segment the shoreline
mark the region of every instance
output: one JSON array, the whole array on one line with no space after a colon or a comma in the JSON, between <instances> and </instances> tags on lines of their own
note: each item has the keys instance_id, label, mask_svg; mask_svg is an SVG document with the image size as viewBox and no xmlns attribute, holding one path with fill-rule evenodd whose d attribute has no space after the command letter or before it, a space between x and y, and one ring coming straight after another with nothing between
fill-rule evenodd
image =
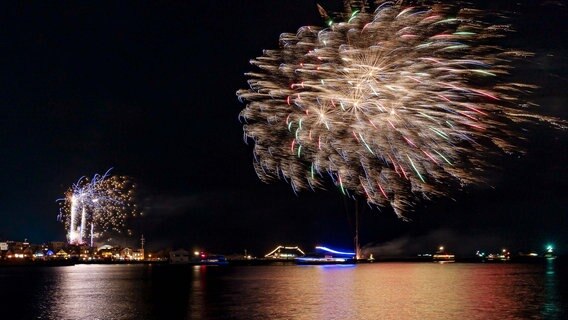
<instances>
[{"instance_id":1,"label":"shoreline","mask_svg":"<svg viewBox=\"0 0 568 320\"><path fill-rule=\"evenodd\" d=\"M52 267L63 266L86 265L143 265L170 266L174 267L179 266L265 266L271 265L276 266L299 265L295 260L289 259L257 259L229 260L224 264L190 262L186 263L171 263L168 261L82 261L71 259L59 260L35 261L28 260L24 261L14 261L0 260L0 267ZM349 263L350 265L363 264L402 263L456 263L461 264L465 263L470 264L542 264L550 262L559 263L567 261L566 256L560 256L554 259L548 259L544 257L515 257L505 261L501 260L482 260L478 258L458 257L452 261L435 261L428 259L413 257L380 257L372 261L362 260L353 263Z\"/></svg>"}]
</instances>

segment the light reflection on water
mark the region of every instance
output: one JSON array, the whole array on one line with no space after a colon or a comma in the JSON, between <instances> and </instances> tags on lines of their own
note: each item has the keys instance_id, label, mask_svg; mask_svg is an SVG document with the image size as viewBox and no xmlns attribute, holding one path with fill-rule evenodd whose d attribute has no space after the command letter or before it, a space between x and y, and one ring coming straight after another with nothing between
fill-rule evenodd
<instances>
[{"instance_id":1,"label":"light reflection on water","mask_svg":"<svg viewBox=\"0 0 568 320\"><path fill-rule=\"evenodd\" d=\"M110 266L104 265L79 265L72 267L63 267L52 273L46 281L47 285L39 297L39 305L40 313L39 318L44 319L136 319L140 315L137 311L137 306L144 304L143 294L144 286L143 270L139 266L131 265Z\"/></svg>"},{"instance_id":2,"label":"light reflection on water","mask_svg":"<svg viewBox=\"0 0 568 320\"><path fill-rule=\"evenodd\" d=\"M381 263L344 266L259 266L237 267L115 265L79 265L71 267L31 268L0 268L0 305L4 311L8 306L21 311L16 319L461 319L567 319L567 270L555 262L539 265L507 264L469 264Z\"/></svg>"}]
</instances>

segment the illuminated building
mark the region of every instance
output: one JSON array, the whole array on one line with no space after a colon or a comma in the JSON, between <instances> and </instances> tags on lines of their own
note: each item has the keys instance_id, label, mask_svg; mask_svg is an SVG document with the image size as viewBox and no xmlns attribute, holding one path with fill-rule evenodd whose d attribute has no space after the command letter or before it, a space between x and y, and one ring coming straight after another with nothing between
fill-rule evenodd
<instances>
[{"instance_id":1,"label":"illuminated building","mask_svg":"<svg viewBox=\"0 0 568 320\"><path fill-rule=\"evenodd\" d=\"M497 253L491 253L487 254L484 252L477 251L476 254L477 257L481 258L481 261L495 262L496 261L509 261L511 258L510 252L506 249L502 249L501 252Z\"/></svg>"},{"instance_id":2,"label":"illuminated building","mask_svg":"<svg viewBox=\"0 0 568 320\"><path fill-rule=\"evenodd\" d=\"M65 250L61 249L55 254L56 258L65 259L69 259L70 257L70 256Z\"/></svg>"},{"instance_id":3,"label":"illuminated building","mask_svg":"<svg viewBox=\"0 0 568 320\"><path fill-rule=\"evenodd\" d=\"M280 245L267 254L266 253L265 258L273 259L277 259L292 260L299 256L303 256L306 254L297 246L284 246Z\"/></svg>"}]
</instances>

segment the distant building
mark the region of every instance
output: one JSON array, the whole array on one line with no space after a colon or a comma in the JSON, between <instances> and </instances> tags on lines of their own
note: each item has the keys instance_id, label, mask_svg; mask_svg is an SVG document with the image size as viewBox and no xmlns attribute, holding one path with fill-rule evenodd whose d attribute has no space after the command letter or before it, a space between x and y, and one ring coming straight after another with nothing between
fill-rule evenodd
<instances>
[{"instance_id":1,"label":"distant building","mask_svg":"<svg viewBox=\"0 0 568 320\"><path fill-rule=\"evenodd\" d=\"M97 251L97 255L104 260L108 260L119 259L120 257L120 249L118 248L114 248L113 246L109 245L104 245L100 247L99 247Z\"/></svg>"},{"instance_id":2,"label":"distant building","mask_svg":"<svg viewBox=\"0 0 568 320\"><path fill-rule=\"evenodd\" d=\"M495 261L509 261L511 258L510 252L506 249L501 249L503 250L499 253L491 253L487 254L484 252L477 251L476 254L477 257L481 258L482 261L490 261L488 262Z\"/></svg>"},{"instance_id":3,"label":"distant building","mask_svg":"<svg viewBox=\"0 0 568 320\"><path fill-rule=\"evenodd\" d=\"M104 245L102 246L97 249L98 251L105 250L112 250L113 248L113 246L109 245Z\"/></svg>"},{"instance_id":4,"label":"distant building","mask_svg":"<svg viewBox=\"0 0 568 320\"><path fill-rule=\"evenodd\" d=\"M57 252L65 247L65 242L61 241L52 241L48 243L48 248L54 252Z\"/></svg>"},{"instance_id":5,"label":"distant building","mask_svg":"<svg viewBox=\"0 0 568 320\"><path fill-rule=\"evenodd\" d=\"M56 258L63 259L68 259L70 257L69 252L68 254L65 250L61 249L55 254Z\"/></svg>"},{"instance_id":6,"label":"distant building","mask_svg":"<svg viewBox=\"0 0 568 320\"><path fill-rule=\"evenodd\" d=\"M127 248L122 249L120 252L120 259L123 260L132 260L133 252L133 250L132 249L127 247Z\"/></svg>"},{"instance_id":7,"label":"distant building","mask_svg":"<svg viewBox=\"0 0 568 320\"><path fill-rule=\"evenodd\" d=\"M127 248L122 249L120 252L120 260L136 261L140 261L144 260L144 249L133 250L133 249L127 247Z\"/></svg>"},{"instance_id":8,"label":"distant building","mask_svg":"<svg viewBox=\"0 0 568 320\"><path fill-rule=\"evenodd\" d=\"M8 250L9 250L8 243L6 242L0 242L0 260L5 258L5 255Z\"/></svg>"},{"instance_id":9,"label":"distant building","mask_svg":"<svg viewBox=\"0 0 568 320\"><path fill-rule=\"evenodd\" d=\"M169 255L170 259L170 263L175 264L180 264L189 263L190 261L190 256L189 252L183 249L177 249L179 250L170 251Z\"/></svg>"},{"instance_id":10,"label":"distant building","mask_svg":"<svg viewBox=\"0 0 568 320\"><path fill-rule=\"evenodd\" d=\"M33 257L34 260L45 260L46 258L46 254L42 248L39 248L34 252Z\"/></svg>"},{"instance_id":11,"label":"distant building","mask_svg":"<svg viewBox=\"0 0 568 320\"><path fill-rule=\"evenodd\" d=\"M144 249L140 249L132 252L132 260L140 261L144 260L145 256L144 251Z\"/></svg>"}]
</instances>

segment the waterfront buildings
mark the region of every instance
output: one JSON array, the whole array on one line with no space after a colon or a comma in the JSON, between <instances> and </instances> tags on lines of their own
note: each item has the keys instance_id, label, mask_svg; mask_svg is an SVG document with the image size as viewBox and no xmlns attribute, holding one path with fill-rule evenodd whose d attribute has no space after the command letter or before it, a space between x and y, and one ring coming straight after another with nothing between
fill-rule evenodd
<instances>
[{"instance_id":1,"label":"waterfront buildings","mask_svg":"<svg viewBox=\"0 0 568 320\"><path fill-rule=\"evenodd\" d=\"M104 245L98 248L85 245L73 245L58 241L54 241L41 244L35 244L25 241L4 241L0 242L0 261L37 261L73 259L77 261L140 261L145 260L145 256L144 249L134 249L127 247Z\"/></svg>"}]
</instances>

